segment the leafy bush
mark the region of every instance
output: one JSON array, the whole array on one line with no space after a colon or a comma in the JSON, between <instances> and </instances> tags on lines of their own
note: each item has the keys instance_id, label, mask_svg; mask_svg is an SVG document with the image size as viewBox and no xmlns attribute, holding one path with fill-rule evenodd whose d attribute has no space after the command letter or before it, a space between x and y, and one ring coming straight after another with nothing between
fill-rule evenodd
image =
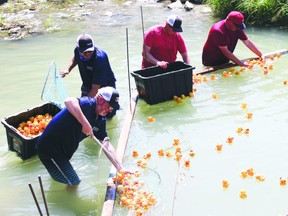
<instances>
[{"instance_id":1,"label":"leafy bush","mask_svg":"<svg viewBox=\"0 0 288 216\"><path fill-rule=\"evenodd\" d=\"M237 7L238 10L242 12L245 16L245 19L247 23L260 25L264 25L271 22L271 17L273 17L273 12L274 14L273 7L274 9L276 2L277 4L276 0L252 0L248 1L242 1Z\"/></svg>"},{"instance_id":2,"label":"leafy bush","mask_svg":"<svg viewBox=\"0 0 288 216\"><path fill-rule=\"evenodd\" d=\"M235 9L236 7L239 2L239 0L206 0L205 3L207 3L212 8L213 14L216 17L218 17L222 19L226 17L230 11L236 10Z\"/></svg>"},{"instance_id":3,"label":"leafy bush","mask_svg":"<svg viewBox=\"0 0 288 216\"><path fill-rule=\"evenodd\" d=\"M225 18L230 11L237 10L241 12L245 17L245 23L252 25L281 25L288 26L288 0L230 0L232 1L226 0L207 0L206 3L210 5L213 11L213 15L221 19Z\"/></svg>"}]
</instances>

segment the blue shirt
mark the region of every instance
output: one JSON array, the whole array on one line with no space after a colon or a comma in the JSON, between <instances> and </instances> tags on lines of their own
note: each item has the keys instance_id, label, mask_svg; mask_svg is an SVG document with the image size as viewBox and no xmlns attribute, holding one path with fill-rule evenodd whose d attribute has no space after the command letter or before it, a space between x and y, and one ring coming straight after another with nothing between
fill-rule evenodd
<instances>
[{"instance_id":1,"label":"blue shirt","mask_svg":"<svg viewBox=\"0 0 288 216\"><path fill-rule=\"evenodd\" d=\"M92 84L96 84L101 86L102 87L108 86L115 87L115 84L116 80L113 72L111 68L107 54L104 51L94 47L94 51L90 59L84 60L80 57L80 54L77 47L74 49L74 53L75 61L77 62L83 84L83 86L87 88L87 89L91 89L92 88Z\"/></svg>"},{"instance_id":2,"label":"blue shirt","mask_svg":"<svg viewBox=\"0 0 288 216\"><path fill-rule=\"evenodd\" d=\"M36 148L39 155L47 156L52 158L56 158L60 160L64 157L66 159L70 159L78 148L79 144L83 139L87 137L86 135L82 133L82 126L74 116L65 108L52 118L52 119L42 134L38 139L36 144ZM83 97L78 99L82 111L85 116L89 122L93 129L94 134L98 139L103 140L107 136L106 127L106 118L101 116L97 116L96 111L96 98Z\"/></svg>"}]
</instances>

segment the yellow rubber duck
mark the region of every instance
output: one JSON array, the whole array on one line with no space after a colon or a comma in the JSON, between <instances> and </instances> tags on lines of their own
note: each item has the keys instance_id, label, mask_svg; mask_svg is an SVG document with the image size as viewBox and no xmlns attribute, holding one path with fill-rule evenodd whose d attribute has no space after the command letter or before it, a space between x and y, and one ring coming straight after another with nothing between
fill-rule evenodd
<instances>
[{"instance_id":1,"label":"yellow rubber duck","mask_svg":"<svg viewBox=\"0 0 288 216\"><path fill-rule=\"evenodd\" d=\"M164 156L165 154L164 150L163 149L159 149L158 152L159 157L160 156Z\"/></svg>"},{"instance_id":2,"label":"yellow rubber duck","mask_svg":"<svg viewBox=\"0 0 288 216\"><path fill-rule=\"evenodd\" d=\"M132 157L138 157L138 153L137 150L133 150L132 155Z\"/></svg>"},{"instance_id":3,"label":"yellow rubber duck","mask_svg":"<svg viewBox=\"0 0 288 216\"><path fill-rule=\"evenodd\" d=\"M190 150L189 153L190 157L194 157L195 156L195 152L192 150Z\"/></svg>"},{"instance_id":4,"label":"yellow rubber duck","mask_svg":"<svg viewBox=\"0 0 288 216\"><path fill-rule=\"evenodd\" d=\"M222 180L222 187L226 189L229 187L229 181L227 179L223 179L225 180Z\"/></svg>"},{"instance_id":5,"label":"yellow rubber duck","mask_svg":"<svg viewBox=\"0 0 288 216\"><path fill-rule=\"evenodd\" d=\"M215 148L217 152L218 150L219 152L223 150L222 149L223 145L221 144L217 144Z\"/></svg>"},{"instance_id":6,"label":"yellow rubber duck","mask_svg":"<svg viewBox=\"0 0 288 216\"><path fill-rule=\"evenodd\" d=\"M247 198L247 194L245 190L241 190L240 193L240 198L243 199Z\"/></svg>"}]
</instances>

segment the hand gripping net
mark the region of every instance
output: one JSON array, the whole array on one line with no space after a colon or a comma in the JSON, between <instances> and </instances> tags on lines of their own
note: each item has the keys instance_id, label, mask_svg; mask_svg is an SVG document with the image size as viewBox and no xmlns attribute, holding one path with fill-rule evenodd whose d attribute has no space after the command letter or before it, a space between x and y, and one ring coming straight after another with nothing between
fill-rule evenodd
<instances>
[{"instance_id":1,"label":"hand gripping net","mask_svg":"<svg viewBox=\"0 0 288 216\"><path fill-rule=\"evenodd\" d=\"M54 103L60 107L61 108L65 106L63 101L67 98L68 94L62 79L57 69L57 65L53 60L49 68L44 85L42 90L41 99L46 102L50 102Z\"/></svg>"}]
</instances>

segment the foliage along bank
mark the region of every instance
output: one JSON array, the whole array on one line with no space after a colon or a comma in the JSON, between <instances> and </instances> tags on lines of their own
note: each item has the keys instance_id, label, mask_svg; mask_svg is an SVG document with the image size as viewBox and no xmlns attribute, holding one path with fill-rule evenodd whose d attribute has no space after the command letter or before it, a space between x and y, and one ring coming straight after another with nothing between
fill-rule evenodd
<instances>
[{"instance_id":1,"label":"foliage along bank","mask_svg":"<svg viewBox=\"0 0 288 216\"><path fill-rule=\"evenodd\" d=\"M230 11L237 10L241 12L245 17L245 23L249 25L260 26L275 26L288 27L288 0L206 0L205 3L209 5L212 9L213 15L218 18L222 19L225 18Z\"/></svg>"}]
</instances>

